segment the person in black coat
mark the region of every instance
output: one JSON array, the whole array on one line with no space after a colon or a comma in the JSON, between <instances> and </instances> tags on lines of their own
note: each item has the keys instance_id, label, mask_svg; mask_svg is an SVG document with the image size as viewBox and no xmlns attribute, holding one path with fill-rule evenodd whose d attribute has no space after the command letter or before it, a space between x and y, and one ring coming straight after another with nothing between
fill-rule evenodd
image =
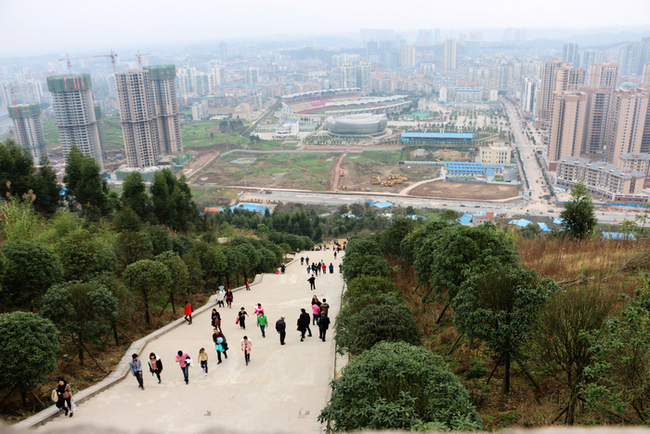
<instances>
[{"instance_id":1,"label":"person in black coat","mask_svg":"<svg viewBox=\"0 0 650 434\"><path fill-rule=\"evenodd\" d=\"M160 375L163 369L162 361L155 353L151 352L149 356L149 360L148 364L150 372L152 376L155 374L158 380L159 385L161 382L161 377Z\"/></svg>"},{"instance_id":2,"label":"person in black coat","mask_svg":"<svg viewBox=\"0 0 650 434\"><path fill-rule=\"evenodd\" d=\"M305 336L305 332L309 331L309 337L313 336L309 327L310 319L309 315L302 307L301 313L297 322L297 328L301 333L301 342L304 341Z\"/></svg>"},{"instance_id":3,"label":"person in black coat","mask_svg":"<svg viewBox=\"0 0 650 434\"><path fill-rule=\"evenodd\" d=\"M283 315L276 323L275 327L280 337L280 341L281 345L285 345L284 341L286 336L286 324L284 320L285 318Z\"/></svg>"},{"instance_id":4,"label":"person in black coat","mask_svg":"<svg viewBox=\"0 0 650 434\"><path fill-rule=\"evenodd\" d=\"M330 324L330 320L328 316L323 312L321 312L321 316L320 316L318 325L319 329L319 337L324 343L326 340L325 336Z\"/></svg>"}]
</instances>

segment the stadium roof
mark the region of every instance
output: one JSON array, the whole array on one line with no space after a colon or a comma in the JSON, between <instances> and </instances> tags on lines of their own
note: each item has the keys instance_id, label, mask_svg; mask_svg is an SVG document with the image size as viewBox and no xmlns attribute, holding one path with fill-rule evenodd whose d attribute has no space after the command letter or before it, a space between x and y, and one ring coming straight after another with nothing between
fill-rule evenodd
<instances>
[{"instance_id":1,"label":"stadium roof","mask_svg":"<svg viewBox=\"0 0 650 434\"><path fill-rule=\"evenodd\" d=\"M439 138L444 139L448 138L467 139L473 139L475 135L472 133L434 133L408 132L406 133L402 133L402 138Z\"/></svg>"},{"instance_id":2,"label":"stadium roof","mask_svg":"<svg viewBox=\"0 0 650 434\"><path fill-rule=\"evenodd\" d=\"M296 93L282 96L281 98L286 100L296 98L314 96L320 95L328 93L341 93L358 92L362 90L359 88L345 88L341 89L331 89L314 91L308 92Z\"/></svg>"}]
</instances>

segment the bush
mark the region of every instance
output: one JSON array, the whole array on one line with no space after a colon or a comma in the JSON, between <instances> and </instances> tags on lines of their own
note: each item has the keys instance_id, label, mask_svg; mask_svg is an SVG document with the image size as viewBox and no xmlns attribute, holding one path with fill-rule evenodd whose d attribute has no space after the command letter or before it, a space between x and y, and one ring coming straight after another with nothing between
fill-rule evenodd
<instances>
[{"instance_id":1,"label":"bush","mask_svg":"<svg viewBox=\"0 0 650 434\"><path fill-rule=\"evenodd\" d=\"M382 342L350 361L344 370L341 378L332 382L332 397L318 417L319 422L332 423L331 430L339 432L366 429L410 429L427 424L434 424L439 428L451 429L460 426L464 428L479 428L481 424L475 409L470 402L469 394L456 377L448 369L442 358L424 349L401 342Z\"/></svg>"},{"instance_id":2,"label":"bush","mask_svg":"<svg viewBox=\"0 0 650 434\"><path fill-rule=\"evenodd\" d=\"M368 276L360 276L351 280L347 287L346 291L343 296L343 300L346 302L352 302L356 299L365 295L376 295L392 293L397 294L401 297L401 293L396 285L391 280L386 277Z\"/></svg>"},{"instance_id":3,"label":"bush","mask_svg":"<svg viewBox=\"0 0 650 434\"><path fill-rule=\"evenodd\" d=\"M395 342L402 341L414 345L421 345L421 335L411 311L405 305L377 305L373 304L364 308L357 313L350 316L344 333L335 337L338 352L349 352L353 354L358 354L373 347L377 343L383 341Z\"/></svg>"}]
</instances>

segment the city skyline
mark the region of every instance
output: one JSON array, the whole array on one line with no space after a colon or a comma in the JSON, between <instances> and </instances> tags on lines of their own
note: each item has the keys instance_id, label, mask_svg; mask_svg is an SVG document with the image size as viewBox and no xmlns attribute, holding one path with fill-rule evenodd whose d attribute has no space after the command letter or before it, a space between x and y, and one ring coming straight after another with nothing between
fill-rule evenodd
<instances>
[{"instance_id":1,"label":"city skyline","mask_svg":"<svg viewBox=\"0 0 650 434\"><path fill-rule=\"evenodd\" d=\"M218 5L212 2L201 1L184 8L167 0L157 1L126 2L122 0L106 3L87 4L76 0L66 0L54 3L36 0L21 2L0 2L0 40L12 42L0 46L0 56L7 56L40 52L82 49L93 47L119 47L128 44L168 44L281 35L323 36L358 33L361 28L389 28L401 33L415 32L422 28L460 29L473 28L527 28L566 27L578 32L582 29L606 26L643 26L645 31L650 30L650 2L639 0L623 0L617 4L617 8L584 8L584 2L551 0L545 3L545 8L531 9L529 5L509 0L490 2L471 0L458 4L438 4L417 0L407 8L398 8L392 3L381 0L370 9L362 2L331 1L325 9L292 0L282 0L271 3L256 0ZM563 14L555 14L556 9L563 9ZM414 9L422 12L413 15ZM272 18L281 11L277 19ZM76 11L73 18L70 11Z\"/></svg>"}]
</instances>

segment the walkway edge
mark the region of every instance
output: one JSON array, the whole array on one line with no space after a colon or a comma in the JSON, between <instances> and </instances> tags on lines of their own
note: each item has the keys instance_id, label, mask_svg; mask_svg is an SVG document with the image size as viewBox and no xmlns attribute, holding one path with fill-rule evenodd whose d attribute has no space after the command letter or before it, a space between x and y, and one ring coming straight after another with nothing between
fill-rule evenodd
<instances>
[{"instance_id":1,"label":"walkway edge","mask_svg":"<svg viewBox=\"0 0 650 434\"><path fill-rule=\"evenodd\" d=\"M155 340L185 323L184 317L182 317L136 341L126 350L124 355L111 374L100 382L83 390L78 392L73 395L75 403L79 404L100 393L106 390L127 376L130 372L129 362L131 361L131 354L136 353L140 354L147 344ZM54 405L12 426L21 429L28 429L43 425L61 414L59 409ZM216 305L216 294L213 294L205 305L193 312L196 315L211 309ZM250 286L252 286L262 283L264 274L257 274ZM233 289L233 292L240 290L245 289L245 285ZM292 262L296 260L295 256Z\"/></svg>"}]
</instances>

